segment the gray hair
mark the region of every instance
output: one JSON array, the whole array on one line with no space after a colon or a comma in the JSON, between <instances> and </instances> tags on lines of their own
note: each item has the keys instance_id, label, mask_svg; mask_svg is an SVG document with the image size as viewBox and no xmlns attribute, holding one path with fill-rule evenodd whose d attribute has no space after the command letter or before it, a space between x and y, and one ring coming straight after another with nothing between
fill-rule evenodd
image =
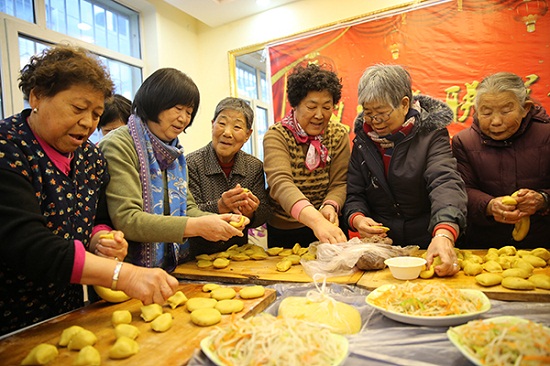
<instances>
[{"instance_id":1,"label":"gray hair","mask_svg":"<svg viewBox=\"0 0 550 366\"><path fill-rule=\"evenodd\" d=\"M223 110L234 110L240 112L244 115L246 121L246 125L248 130L252 129L254 118L254 113L252 109L246 101L242 99L233 97L226 97L220 101L216 107L213 120L215 120L218 116Z\"/></svg>"},{"instance_id":2,"label":"gray hair","mask_svg":"<svg viewBox=\"0 0 550 366\"><path fill-rule=\"evenodd\" d=\"M513 73L507 72L499 72L484 78L477 88L477 92L475 100L475 107L477 109L482 96L487 93L493 93L512 92L516 97L519 103L523 108L527 100L529 99L527 90L521 77Z\"/></svg>"},{"instance_id":3,"label":"gray hair","mask_svg":"<svg viewBox=\"0 0 550 366\"><path fill-rule=\"evenodd\" d=\"M402 66L396 65L389 65L377 64L366 69L359 82L358 89L358 102L362 105L369 102L379 102L388 104L395 108L399 106L403 97L407 96L412 103L413 97L411 75Z\"/></svg>"}]
</instances>

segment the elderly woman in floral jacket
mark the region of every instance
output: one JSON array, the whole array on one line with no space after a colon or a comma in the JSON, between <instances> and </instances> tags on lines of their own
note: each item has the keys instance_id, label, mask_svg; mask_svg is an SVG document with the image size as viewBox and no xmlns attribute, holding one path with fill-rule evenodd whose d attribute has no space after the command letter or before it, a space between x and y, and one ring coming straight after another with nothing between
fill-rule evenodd
<instances>
[{"instance_id":1,"label":"elderly woman in floral jacket","mask_svg":"<svg viewBox=\"0 0 550 366\"><path fill-rule=\"evenodd\" d=\"M361 237L369 237L374 235L389 236L394 244L403 245L415 244L428 249L426 258L429 266L438 255L443 262L434 269L439 276L453 275L459 270L453 245L466 225L466 194L464 184L456 169L456 160L452 157L448 131L446 127L452 120L452 111L444 103L427 96L413 96L410 74L399 65L377 65L368 68L360 79L358 100L364 110L355 122L356 136L348 171L347 197L344 209L344 214L352 231L358 231Z\"/></svg>"}]
</instances>

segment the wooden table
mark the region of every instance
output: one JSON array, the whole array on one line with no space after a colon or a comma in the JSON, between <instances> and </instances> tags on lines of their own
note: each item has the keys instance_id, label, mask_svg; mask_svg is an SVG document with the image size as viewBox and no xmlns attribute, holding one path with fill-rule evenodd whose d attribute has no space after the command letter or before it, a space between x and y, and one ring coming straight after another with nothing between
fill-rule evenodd
<instances>
[{"instance_id":1,"label":"wooden table","mask_svg":"<svg viewBox=\"0 0 550 366\"><path fill-rule=\"evenodd\" d=\"M303 268L300 264L294 265L286 272L280 272L276 270L276 264L283 258L276 256L261 260L232 261L228 267L221 269L216 269L212 267L204 268L198 268L195 261L188 262L178 266L172 274L179 279L213 281L217 282L246 283L250 283L267 285L279 282L293 282L306 283L313 282L312 278L306 274ZM361 271L357 271L347 276L333 277L327 279L327 282L346 284L356 284L364 273Z\"/></svg>"},{"instance_id":2,"label":"wooden table","mask_svg":"<svg viewBox=\"0 0 550 366\"><path fill-rule=\"evenodd\" d=\"M164 306L163 310L172 314L173 318L173 327L164 333L158 333L151 330L150 324L143 321L140 317L142 303L136 299L117 304L110 304L102 301L58 317L14 334L0 341L0 365L19 365L30 350L35 346L41 343L57 344L64 329L73 325L79 325L95 333L98 338L95 348L101 353L101 365L121 365L160 366L185 365L199 347L199 343L214 327L200 327L193 324L190 319L190 314L183 305L173 310L168 306ZM108 351L115 341L115 335L111 320L112 313L116 310L130 310L132 317L132 325L137 326L141 333L136 340L141 350L135 355L123 360L112 360L108 358ZM222 326L230 323L232 319L247 318L261 312L276 299L276 292L272 289L266 289L266 294L259 299L244 300L244 310L234 315L222 315L222 321L216 325ZM70 351L63 347L58 347L59 355L51 364L60 365L72 365L77 355L77 351ZM208 293L202 292L202 284L189 284L181 284L179 289L185 293L188 298L195 297L209 297ZM239 291L243 286L227 286Z\"/></svg>"}]
</instances>

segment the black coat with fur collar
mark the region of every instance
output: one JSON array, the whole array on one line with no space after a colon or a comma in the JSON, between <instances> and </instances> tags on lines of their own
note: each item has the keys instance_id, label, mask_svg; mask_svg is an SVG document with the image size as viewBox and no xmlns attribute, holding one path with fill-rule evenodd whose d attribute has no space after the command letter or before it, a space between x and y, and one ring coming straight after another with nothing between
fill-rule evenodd
<instances>
[{"instance_id":1,"label":"black coat with fur collar","mask_svg":"<svg viewBox=\"0 0 550 366\"><path fill-rule=\"evenodd\" d=\"M344 216L349 223L349 219L355 212L360 212L390 228L388 234L396 245L418 245L422 248L427 248L431 240L434 227L439 223L446 222L456 223L462 232L466 225L466 212L467 198L464 184L457 170L456 160L452 156L449 136L446 126L451 123L453 116L451 109L444 103L431 97L419 95L413 99L420 103L421 111L410 134L397 144L394 149L387 176L385 176L382 157L376 146L363 130L361 117L355 120L355 137L349 166L346 202L344 208Z\"/></svg>"}]
</instances>

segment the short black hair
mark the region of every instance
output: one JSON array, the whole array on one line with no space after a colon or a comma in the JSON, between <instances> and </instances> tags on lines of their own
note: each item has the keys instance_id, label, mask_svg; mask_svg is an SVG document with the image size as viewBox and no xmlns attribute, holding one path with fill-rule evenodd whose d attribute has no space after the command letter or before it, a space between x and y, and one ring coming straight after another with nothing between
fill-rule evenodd
<instances>
[{"instance_id":1,"label":"short black hair","mask_svg":"<svg viewBox=\"0 0 550 366\"><path fill-rule=\"evenodd\" d=\"M158 123L158 116L162 111L170 109L177 105L192 107L193 109L190 122L187 127L190 127L197 113L200 101L200 94L198 88L191 78L181 71L174 68L161 68L156 71L147 78L142 84L135 95L131 111L143 120Z\"/></svg>"},{"instance_id":2,"label":"short black hair","mask_svg":"<svg viewBox=\"0 0 550 366\"><path fill-rule=\"evenodd\" d=\"M119 94L114 94L112 98L105 100L105 106L104 111L99 121L98 125L98 129L100 129L106 125L116 120L120 120L127 124L129 117L131 113L131 108L132 104L130 100Z\"/></svg>"}]
</instances>

